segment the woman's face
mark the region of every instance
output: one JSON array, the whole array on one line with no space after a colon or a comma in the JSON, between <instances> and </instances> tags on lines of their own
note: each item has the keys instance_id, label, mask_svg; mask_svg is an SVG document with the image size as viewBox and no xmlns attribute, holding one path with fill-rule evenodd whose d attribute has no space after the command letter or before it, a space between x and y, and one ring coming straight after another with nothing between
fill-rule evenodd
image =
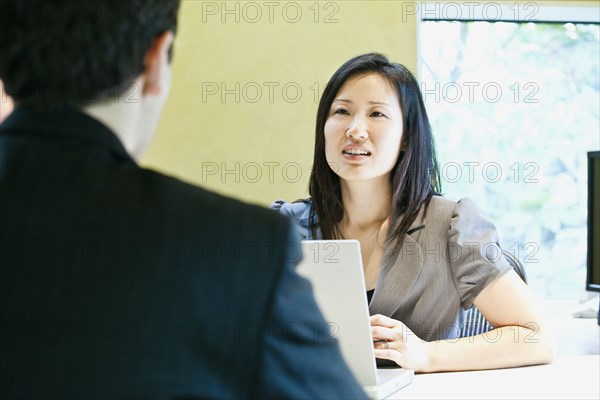
<instances>
[{"instance_id":1,"label":"woman's face","mask_svg":"<svg viewBox=\"0 0 600 400\"><path fill-rule=\"evenodd\" d=\"M397 94L385 78L375 73L370 73L352 77L343 84L332 103L324 129L326 158L331 168L343 179L348 181L359 180L370 180L378 178L388 178L399 156L403 131L402 114Z\"/></svg>"}]
</instances>

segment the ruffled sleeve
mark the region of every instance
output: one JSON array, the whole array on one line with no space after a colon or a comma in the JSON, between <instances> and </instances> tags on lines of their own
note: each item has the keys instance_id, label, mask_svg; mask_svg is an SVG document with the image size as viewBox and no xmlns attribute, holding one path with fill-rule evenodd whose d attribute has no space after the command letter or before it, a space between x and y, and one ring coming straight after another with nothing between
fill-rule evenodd
<instances>
[{"instance_id":1,"label":"ruffled sleeve","mask_svg":"<svg viewBox=\"0 0 600 400\"><path fill-rule=\"evenodd\" d=\"M448 231L448 253L455 285L460 297L461 305L466 309L471 307L475 298L487 285L512 268L502 253L495 226L469 198L464 198L458 202L453 210L450 227Z\"/></svg>"},{"instance_id":2,"label":"ruffled sleeve","mask_svg":"<svg viewBox=\"0 0 600 400\"><path fill-rule=\"evenodd\" d=\"M312 236L309 229L309 221L312 202L309 200L301 200L291 203L281 200L275 200L270 206L270 208L281 213L282 214L290 217L297 222L298 231L302 239L311 240Z\"/></svg>"}]
</instances>

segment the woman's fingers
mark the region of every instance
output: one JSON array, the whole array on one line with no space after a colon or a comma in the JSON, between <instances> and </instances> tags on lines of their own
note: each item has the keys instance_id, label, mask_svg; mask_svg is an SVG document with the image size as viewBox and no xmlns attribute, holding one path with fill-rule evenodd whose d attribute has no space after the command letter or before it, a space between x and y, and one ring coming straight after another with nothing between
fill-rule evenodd
<instances>
[{"instance_id":1,"label":"woman's fingers","mask_svg":"<svg viewBox=\"0 0 600 400\"><path fill-rule=\"evenodd\" d=\"M389 349L375 349L374 352L375 357L381 359L385 359L393 361L400 366L402 365L401 359L402 357L402 353L398 351Z\"/></svg>"},{"instance_id":2,"label":"woman's fingers","mask_svg":"<svg viewBox=\"0 0 600 400\"><path fill-rule=\"evenodd\" d=\"M391 349L391 342L385 339L374 339L373 341L373 345L374 349L380 349L382 350L387 349Z\"/></svg>"},{"instance_id":3,"label":"woman's fingers","mask_svg":"<svg viewBox=\"0 0 600 400\"><path fill-rule=\"evenodd\" d=\"M401 342L402 337L400 329L394 329L378 326L372 326L371 329L372 337L374 341L379 340L384 340L391 341L400 340Z\"/></svg>"},{"instance_id":4,"label":"woman's fingers","mask_svg":"<svg viewBox=\"0 0 600 400\"><path fill-rule=\"evenodd\" d=\"M373 340L382 340L393 341L401 343L405 343L411 335L415 336L414 335L407 326L400 322L393 319L394 323L393 327L388 327L380 325L371 325L371 331Z\"/></svg>"},{"instance_id":5,"label":"woman's fingers","mask_svg":"<svg viewBox=\"0 0 600 400\"><path fill-rule=\"evenodd\" d=\"M376 358L390 360L405 368L421 371L427 370L430 362L430 353L431 349L428 343L416 336L404 323L382 315L375 315L370 318L371 326L371 331L373 339L374 354Z\"/></svg>"},{"instance_id":6,"label":"woman's fingers","mask_svg":"<svg viewBox=\"0 0 600 400\"><path fill-rule=\"evenodd\" d=\"M382 326L388 328L394 328L399 326L400 325L404 325L399 321L380 314L377 314L370 317L370 322L371 326Z\"/></svg>"}]
</instances>

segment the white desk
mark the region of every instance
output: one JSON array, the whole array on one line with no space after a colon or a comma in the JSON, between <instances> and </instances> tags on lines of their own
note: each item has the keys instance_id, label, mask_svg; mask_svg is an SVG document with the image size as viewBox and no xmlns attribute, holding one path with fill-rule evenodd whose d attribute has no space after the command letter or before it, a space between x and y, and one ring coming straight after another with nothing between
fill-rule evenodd
<instances>
[{"instance_id":1,"label":"white desk","mask_svg":"<svg viewBox=\"0 0 600 400\"><path fill-rule=\"evenodd\" d=\"M587 355L585 356L569 356L557 358L554 363L548 365L481 371L422 374L415 375L414 380L410 385L392 395L389 399L572 399L600 399L600 355Z\"/></svg>"},{"instance_id":2,"label":"white desk","mask_svg":"<svg viewBox=\"0 0 600 400\"><path fill-rule=\"evenodd\" d=\"M570 315L578 303L577 299L553 299L545 301L546 310L551 318L552 325L557 337L557 356L594 355L600 354L600 327L597 323L597 318L574 318Z\"/></svg>"}]
</instances>

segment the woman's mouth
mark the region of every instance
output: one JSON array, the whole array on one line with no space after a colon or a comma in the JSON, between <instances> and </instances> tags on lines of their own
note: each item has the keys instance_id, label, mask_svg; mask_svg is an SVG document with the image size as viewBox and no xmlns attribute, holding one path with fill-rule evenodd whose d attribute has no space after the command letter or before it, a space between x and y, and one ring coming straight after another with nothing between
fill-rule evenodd
<instances>
[{"instance_id":1,"label":"woman's mouth","mask_svg":"<svg viewBox=\"0 0 600 400\"><path fill-rule=\"evenodd\" d=\"M341 152L345 155L354 156L370 156L371 154L370 152L365 150L359 149L346 149Z\"/></svg>"}]
</instances>

